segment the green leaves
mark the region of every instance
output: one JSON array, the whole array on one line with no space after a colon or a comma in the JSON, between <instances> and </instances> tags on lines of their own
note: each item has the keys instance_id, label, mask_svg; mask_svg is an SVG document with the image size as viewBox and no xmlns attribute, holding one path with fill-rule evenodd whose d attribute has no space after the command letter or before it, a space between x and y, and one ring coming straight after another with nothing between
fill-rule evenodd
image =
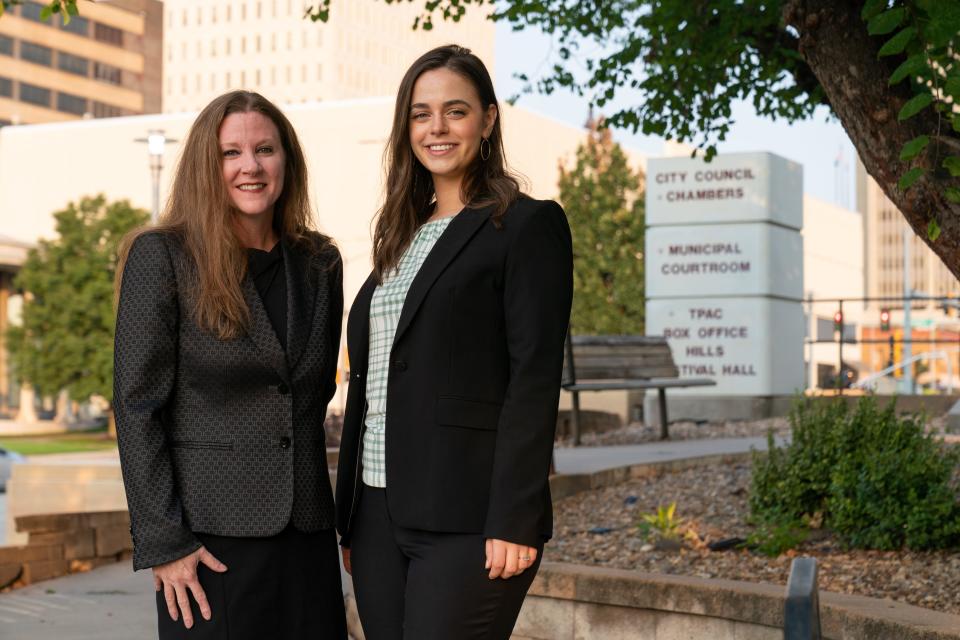
<instances>
[{"instance_id":1,"label":"green leaves","mask_svg":"<svg viewBox=\"0 0 960 640\"><path fill-rule=\"evenodd\" d=\"M944 191L944 195L948 201L953 203L960 204L960 189L953 187L947 187Z\"/></svg>"},{"instance_id":2,"label":"green leaves","mask_svg":"<svg viewBox=\"0 0 960 640\"><path fill-rule=\"evenodd\" d=\"M869 35L882 35L890 33L900 25L907 14L906 9L902 7L898 7L879 14L870 19L867 26Z\"/></svg>"},{"instance_id":3,"label":"green leaves","mask_svg":"<svg viewBox=\"0 0 960 640\"><path fill-rule=\"evenodd\" d=\"M906 172L900 179L898 183L898 186L901 191L906 191L923 175L924 169L920 167L915 167Z\"/></svg>"},{"instance_id":4,"label":"green leaves","mask_svg":"<svg viewBox=\"0 0 960 640\"><path fill-rule=\"evenodd\" d=\"M915 115L928 106L933 102L933 95L928 91L924 89L923 93L916 95L905 103L898 115L898 120L903 121Z\"/></svg>"},{"instance_id":5,"label":"green leaves","mask_svg":"<svg viewBox=\"0 0 960 640\"><path fill-rule=\"evenodd\" d=\"M913 76L918 75L927 68L927 61L926 54L921 52L913 55L909 57L895 69L890 78L888 83L890 86L897 84L909 76Z\"/></svg>"},{"instance_id":6,"label":"green leaves","mask_svg":"<svg viewBox=\"0 0 960 640\"><path fill-rule=\"evenodd\" d=\"M869 21L887 7L889 0L867 0L864 5L861 11L861 18L865 21Z\"/></svg>"},{"instance_id":7,"label":"green leaves","mask_svg":"<svg viewBox=\"0 0 960 640\"><path fill-rule=\"evenodd\" d=\"M108 203L103 196L84 198L55 213L57 237L40 241L36 249L32 250L16 279L17 286L34 294L23 302L22 326L8 338L11 355L17 375L33 384L45 395L53 395L66 388L74 400L84 400L93 394L112 398L112 351L114 324L113 289L118 244L126 232L148 221L148 214L123 202Z\"/></svg>"},{"instance_id":8,"label":"green leaves","mask_svg":"<svg viewBox=\"0 0 960 640\"><path fill-rule=\"evenodd\" d=\"M929 144L930 140L929 136L922 135L906 143L902 149L899 158L903 161L909 161L915 157Z\"/></svg>"},{"instance_id":9,"label":"green leaves","mask_svg":"<svg viewBox=\"0 0 960 640\"><path fill-rule=\"evenodd\" d=\"M948 156L943 160L942 165L945 169L947 169L952 177L960 177L960 157L954 156Z\"/></svg>"},{"instance_id":10,"label":"green leaves","mask_svg":"<svg viewBox=\"0 0 960 640\"><path fill-rule=\"evenodd\" d=\"M930 242L935 242L939 237L941 233L941 229L936 219L931 218L928 223L927 230L927 236Z\"/></svg>"},{"instance_id":11,"label":"green leaves","mask_svg":"<svg viewBox=\"0 0 960 640\"><path fill-rule=\"evenodd\" d=\"M911 26L902 30L884 44L878 52L878 57L883 57L902 53L910 42L916 36L916 28Z\"/></svg>"}]
</instances>

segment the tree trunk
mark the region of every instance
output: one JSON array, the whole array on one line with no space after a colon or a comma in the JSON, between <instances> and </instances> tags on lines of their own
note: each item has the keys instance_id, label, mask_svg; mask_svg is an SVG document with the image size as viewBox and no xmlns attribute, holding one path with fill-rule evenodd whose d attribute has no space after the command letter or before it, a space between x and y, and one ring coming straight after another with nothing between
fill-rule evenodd
<instances>
[{"instance_id":1,"label":"tree trunk","mask_svg":"<svg viewBox=\"0 0 960 640\"><path fill-rule=\"evenodd\" d=\"M951 154L951 150L933 141L938 129L938 114L930 107L904 122L898 122L897 116L901 108L913 95L908 79L891 88L887 83L891 73L904 58L900 56L877 59L877 51L891 35L871 37L860 15L864 0L787 0L783 10L786 23L796 28L800 35L799 51L821 84L833 110L856 148L867 171L877 182L889 199L899 208L914 231L928 244L955 276L960 277L960 206L951 203L942 195L946 186L959 183L939 168L944 156ZM925 134L932 138L925 155L914 161L930 170L905 192L897 188L898 181L910 166L898 159L903 143ZM930 220L937 220L942 234L933 242L928 236L927 230ZM943 135L952 136L949 122L945 117L939 129Z\"/></svg>"}]
</instances>

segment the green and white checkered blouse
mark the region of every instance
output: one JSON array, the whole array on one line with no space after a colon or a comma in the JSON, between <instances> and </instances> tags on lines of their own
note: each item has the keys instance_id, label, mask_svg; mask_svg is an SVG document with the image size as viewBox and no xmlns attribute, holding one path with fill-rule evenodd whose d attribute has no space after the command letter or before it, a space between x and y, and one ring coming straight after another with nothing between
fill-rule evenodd
<instances>
[{"instance_id":1,"label":"green and white checkered blouse","mask_svg":"<svg viewBox=\"0 0 960 640\"><path fill-rule=\"evenodd\" d=\"M453 215L426 223L419 228L409 246L400 258L397 269L385 276L382 284L376 287L371 300L369 323L369 348L366 391L367 409L362 455L362 480L367 486L386 487L385 452L385 434L387 387L390 354L402 308L409 289L417 273L438 239L452 220Z\"/></svg>"}]
</instances>

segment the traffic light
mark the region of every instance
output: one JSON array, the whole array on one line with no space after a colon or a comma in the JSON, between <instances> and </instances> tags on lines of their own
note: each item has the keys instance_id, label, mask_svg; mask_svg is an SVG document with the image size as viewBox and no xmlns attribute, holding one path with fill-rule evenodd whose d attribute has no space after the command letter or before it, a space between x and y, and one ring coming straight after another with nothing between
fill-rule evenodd
<instances>
[{"instance_id":1,"label":"traffic light","mask_svg":"<svg viewBox=\"0 0 960 640\"><path fill-rule=\"evenodd\" d=\"M890 331L890 310L885 308L880 310L880 327L882 331Z\"/></svg>"},{"instance_id":2,"label":"traffic light","mask_svg":"<svg viewBox=\"0 0 960 640\"><path fill-rule=\"evenodd\" d=\"M840 309L834 313L834 331L838 332L842 332L843 324L843 313Z\"/></svg>"},{"instance_id":3,"label":"traffic light","mask_svg":"<svg viewBox=\"0 0 960 640\"><path fill-rule=\"evenodd\" d=\"M956 303L952 294L948 294L947 297L942 300L941 305L942 310L945 315L949 317L953 316L956 309Z\"/></svg>"}]
</instances>

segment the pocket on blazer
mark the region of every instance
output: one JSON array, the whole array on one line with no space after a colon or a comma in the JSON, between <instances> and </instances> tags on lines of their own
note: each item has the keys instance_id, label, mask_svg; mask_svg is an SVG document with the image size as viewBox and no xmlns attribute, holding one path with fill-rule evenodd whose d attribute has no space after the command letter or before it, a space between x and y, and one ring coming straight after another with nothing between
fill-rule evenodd
<instances>
[{"instance_id":1,"label":"pocket on blazer","mask_svg":"<svg viewBox=\"0 0 960 640\"><path fill-rule=\"evenodd\" d=\"M438 399L436 416L438 424L445 426L454 426L474 429L496 431L502 406L501 404L472 399L449 396L440 396Z\"/></svg>"},{"instance_id":2,"label":"pocket on blazer","mask_svg":"<svg viewBox=\"0 0 960 640\"><path fill-rule=\"evenodd\" d=\"M174 440L170 442L170 448L191 449L202 449L228 451L233 450L234 446L232 442L218 441L188 440Z\"/></svg>"}]
</instances>

